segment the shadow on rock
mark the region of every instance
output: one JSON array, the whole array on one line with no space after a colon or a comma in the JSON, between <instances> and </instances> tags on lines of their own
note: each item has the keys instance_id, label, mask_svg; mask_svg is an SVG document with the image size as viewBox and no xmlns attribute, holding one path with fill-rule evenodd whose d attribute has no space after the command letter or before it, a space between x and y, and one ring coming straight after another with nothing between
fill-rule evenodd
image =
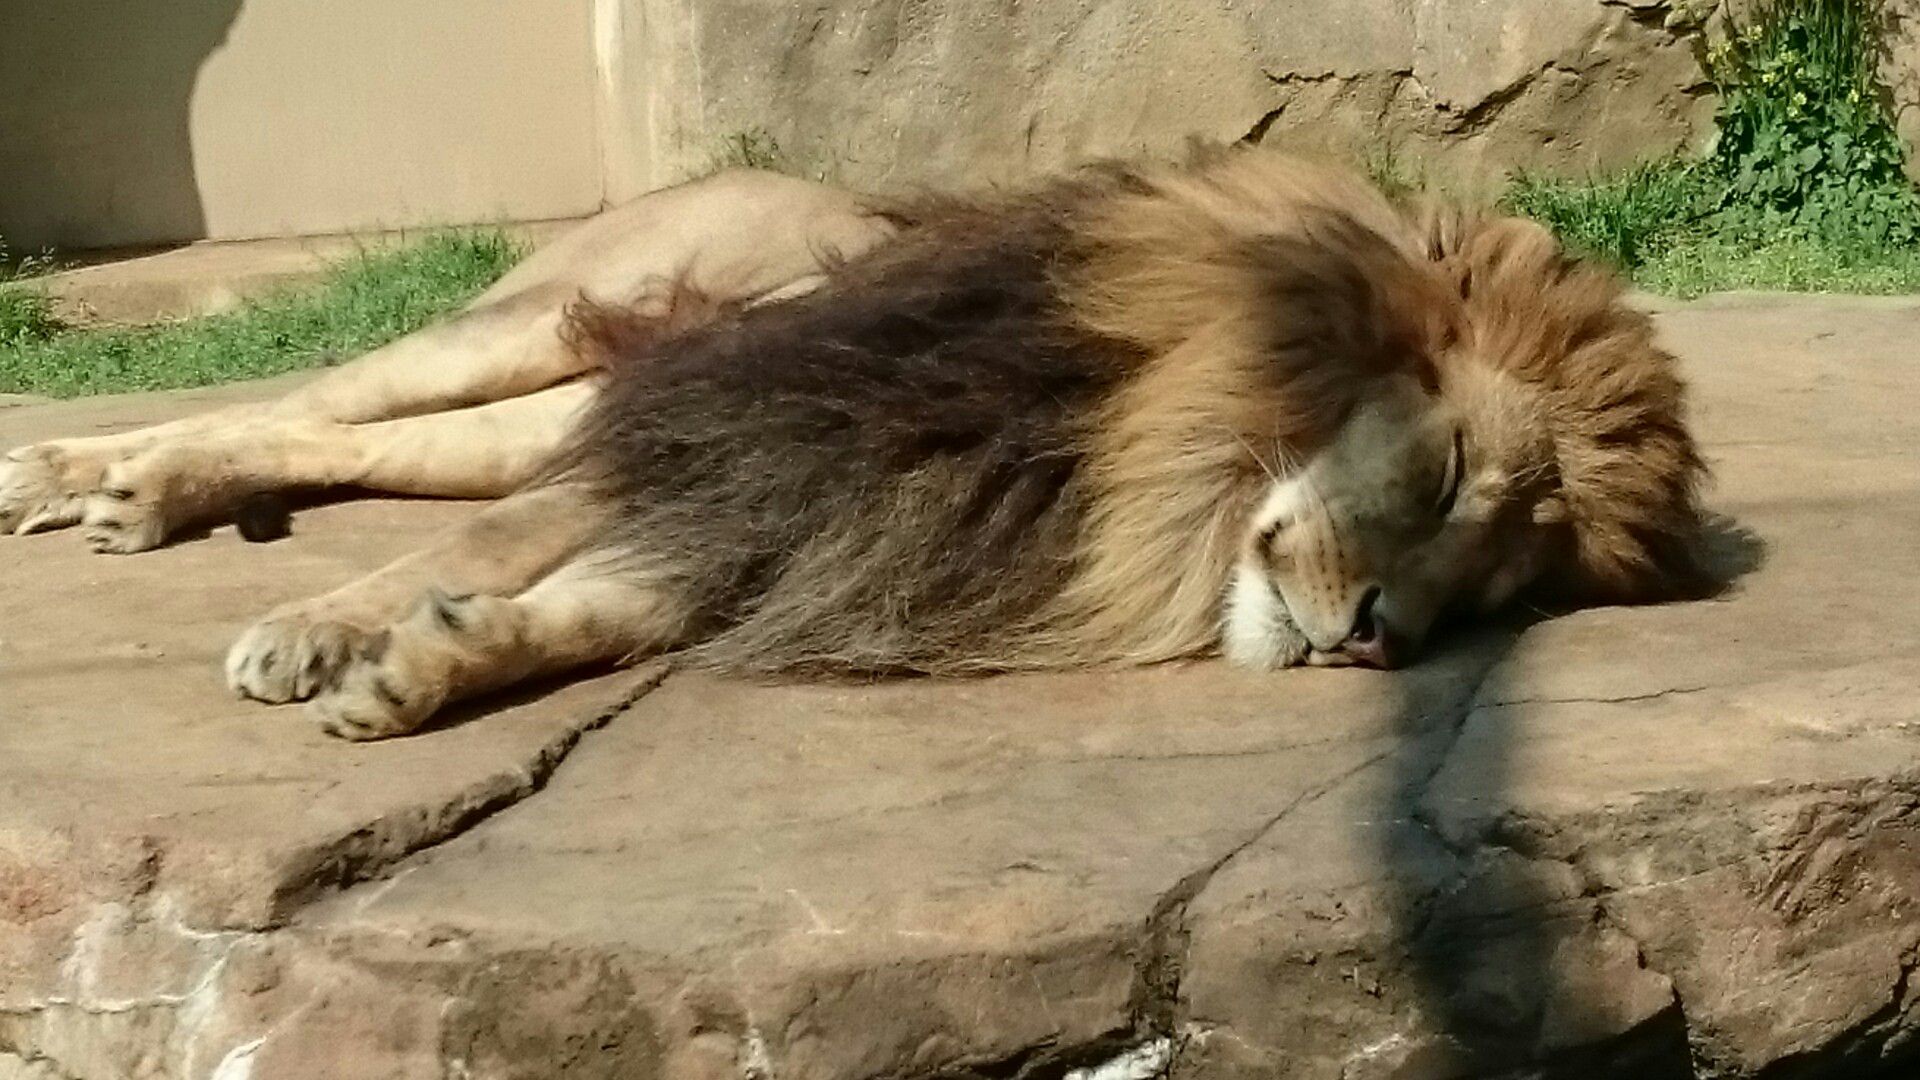
<instances>
[{"instance_id":1,"label":"shadow on rock","mask_svg":"<svg viewBox=\"0 0 1920 1080\"><path fill-rule=\"evenodd\" d=\"M1667 976L1648 968L1635 940L1611 922L1598 886L1575 863L1545 851L1536 840L1551 824L1525 820L1512 809L1524 708L1482 706L1526 697L1509 662L1527 627L1542 619L1531 617L1459 636L1446 652L1480 677L1446 715L1435 715L1433 702L1407 694L1395 726L1405 750L1394 757L1383 819L1396 824L1381 833L1379 856L1395 891L1393 923L1412 986L1412 1036L1379 1075L1434 1077L1526 1076L1578 1078L1632 1074L1639 1080L1694 1078L1683 1006ZM1763 564L1767 550L1758 535L1728 517L1714 516L1700 542L1699 559L1708 576L1704 595L1722 595ZM1399 871L1439 859L1452 869L1437 889L1428 875Z\"/></svg>"}]
</instances>

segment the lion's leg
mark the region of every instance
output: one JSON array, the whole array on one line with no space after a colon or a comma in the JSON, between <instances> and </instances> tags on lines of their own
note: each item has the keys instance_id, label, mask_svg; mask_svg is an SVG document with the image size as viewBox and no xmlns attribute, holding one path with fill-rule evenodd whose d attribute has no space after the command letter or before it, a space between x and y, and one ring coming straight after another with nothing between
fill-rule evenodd
<instances>
[{"instance_id":1,"label":"lion's leg","mask_svg":"<svg viewBox=\"0 0 1920 1080\"><path fill-rule=\"evenodd\" d=\"M313 419L345 424L375 422L491 403L549 387L582 372L584 364L561 340L564 309L580 294L565 281L549 281L503 298L479 301L455 315L327 371L267 407L270 414L282 418Z\"/></svg>"},{"instance_id":2,"label":"lion's leg","mask_svg":"<svg viewBox=\"0 0 1920 1080\"><path fill-rule=\"evenodd\" d=\"M62 528L78 523L83 516L85 495L99 488L107 467L168 438L215 430L257 410L231 407L129 432L109 435L55 440L15 448L0 455L0 534L24 535Z\"/></svg>"},{"instance_id":3,"label":"lion's leg","mask_svg":"<svg viewBox=\"0 0 1920 1080\"><path fill-rule=\"evenodd\" d=\"M305 699L324 686L375 632L400 617L421 594L432 588L454 595L515 595L587 547L603 527L603 511L578 484L558 483L525 489L489 505L424 548L332 592L280 606L244 632L228 652L225 668L229 687L242 696L273 703Z\"/></svg>"},{"instance_id":4,"label":"lion's leg","mask_svg":"<svg viewBox=\"0 0 1920 1080\"><path fill-rule=\"evenodd\" d=\"M27 533L79 523L88 494L101 489L108 468L165 441L196 438L268 417L344 424L373 422L488 403L536 391L578 375L584 363L561 340L565 307L584 293L609 304L634 303L670 280L682 283L718 301L752 301L819 273L826 259L855 256L890 235L887 224L865 211L854 196L815 184L765 173L732 172L644 196L623 207L605 212L532 255L461 313L329 371L273 403L237 406L142 431L104 437L61 440L20 448L0 459L0 532Z\"/></svg>"},{"instance_id":5,"label":"lion's leg","mask_svg":"<svg viewBox=\"0 0 1920 1080\"><path fill-rule=\"evenodd\" d=\"M507 399L553 386L579 372L585 363L562 344L559 330L565 306L578 292L553 284L464 312L332 370L277 401L234 406L129 433L52 441L15 449L0 459L0 533L27 534L75 525L87 515L90 495L113 487L108 474L153 450L209 444L201 459L221 460L216 444L233 441L270 423L335 426L419 415ZM109 546L102 550L142 550L149 545ZM217 486L218 477L206 477L207 486Z\"/></svg>"},{"instance_id":6,"label":"lion's leg","mask_svg":"<svg viewBox=\"0 0 1920 1080\"><path fill-rule=\"evenodd\" d=\"M654 192L602 214L535 252L458 316L339 368L294 392L274 407L278 413L357 423L480 404L537 390L581 373L583 363L560 337L566 306L583 295L615 306L635 303L676 281L718 302L751 302L820 272L827 260L857 255L891 234L888 225L865 210L856 196L822 185L762 172L734 171Z\"/></svg>"},{"instance_id":7,"label":"lion's leg","mask_svg":"<svg viewBox=\"0 0 1920 1080\"><path fill-rule=\"evenodd\" d=\"M583 364L558 340L562 309L574 293L551 289L514 298L505 304L468 311L333 370L278 401L237 405L126 433L56 440L16 448L0 456L0 534L27 534L71 526L83 520L88 496L105 488L109 470L157 447L225 438L271 420L338 424L417 414L502 399L550 386L578 371Z\"/></svg>"},{"instance_id":8,"label":"lion's leg","mask_svg":"<svg viewBox=\"0 0 1920 1080\"><path fill-rule=\"evenodd\" d=\"M99 490L86 497L84 537L97 551L123 553L150 549L186 526L228 519L241 501L260 492L350 486L399 494L461 498L498 498L525 486L562 441L578 414L597 392L592 382L579 381L481 406L370 424L344 424L308 419L257 418L199 436L164 440L106 468Z\"/></svg>"},{"instance_id":9,"label":"lion's leg","mask_svg":"<svg viewBox=\"0 0 1920 1080\"><path fill-rule=\"evenodd\" d=\"M457 596L430 591L406 617L366 641L334 679L314 699L308 708L327 732L350 739L380 738L412 732L447 704L537 677L662 651L684 641L689 613L671 588L619 556L602 553L572 561L519 596Z\"/></svg>"}]
</instances>

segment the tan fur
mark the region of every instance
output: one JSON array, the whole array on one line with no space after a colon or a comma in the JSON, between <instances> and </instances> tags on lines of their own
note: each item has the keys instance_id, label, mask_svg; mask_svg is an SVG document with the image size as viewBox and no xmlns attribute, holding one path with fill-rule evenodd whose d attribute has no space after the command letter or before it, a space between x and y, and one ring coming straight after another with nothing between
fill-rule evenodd
<instances>
[{"instance_id":1,"label":"tan fur","mask_svg":"<svg viewBox=\"0 0 1920 1080\"><path fill-rule=\"evenodd\" d=\"M96 551L118 553L146 550L194 523L222 520L250 496L267 492L352 486L396 494L479 499L504 497L532 481L594 393L592 383L576 381L485 405L364 424L340 424L320 420L249 416L190 439L164 439L105 467L99 489L85 497L81 533Z\"/></svg>"},{"instance_id":2,"label":"tan fur","mask_svg":"<svg viewBox=\"0 0 1920 1080\"><path fill-rule=\"evenodd\" d=\"M1255 628L1276 640L1249 653L1260 663L1341 662L1340 637L1383 586L1382 617L1423 632L1442 606L1543 581L1560 597L1643 599L1671 595L1691 582L1700 459L1684 427L1680 382L1611 277L1570 261L1537 226L1441 209L1401 209L1347 173L1262 152L1221 152L1182 167L1108 172L1101 197L1071 204L1074 257L1054 282L1067 321L1107 345L1128 374L1084 431L1088 506L1065 586L1034 618L1007 667L1155 661L1214 652L1237 611L1223 596L1290 597L1294 608ZM816 285L836 261L884 242L893 227L854 197L782 178L733 174L649 196L542 250L458 317L319 378L283 400L123 436L31 446L0 463L0 530L33 531L86 521L100 551L140 551L187 523L219 519L250 493L350 483L420 494L496 496L526 480L600 391L588 376L600 361L567 338L566 308L582 295L617 309L655 303L654 331ZM236 692L271 702L307 698L327 729L355 739L409 732L444 703L532 675L686 645L703 617L633 558L603 547L609 509L589 487L558 482L514 493L429 549L337 592L273 612L233 646L227 676ZM1460 438L1467 450L1457 510L1430 521L1432 496Z\"/></svg>"},{"instance_id":3,"label":"tan fur","mask_svg":"<svg viewBox=\"0 0 1920 1080\"><path fill-rule=\"evenodd\" d=\"M251 626L229 649L225 667L228 686L242 696L270 703L304 700L324 690L342 671L365 658L376 658L381 631L403 619L423 596L516 595L592 547L594 535L605 528L604 512L573 485L546 485L526 489L490 505L423 548L334 591L280 606Z\"/></svg>"}]
</instances>

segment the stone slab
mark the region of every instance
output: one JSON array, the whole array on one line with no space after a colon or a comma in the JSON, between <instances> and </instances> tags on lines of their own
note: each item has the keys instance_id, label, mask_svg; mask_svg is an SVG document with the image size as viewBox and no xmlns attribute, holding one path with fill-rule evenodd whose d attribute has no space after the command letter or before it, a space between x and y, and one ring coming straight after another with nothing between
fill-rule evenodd
<instances>
[{"instance_id":1,"label":"stone slab","mask_svg":"<svg viewBox=\"0 0 1920 1080\"><path fill-rule=\"evenodd\" d=\"M388 501L327 506L302 515L298 539L269 548L245 544L228 527L138 559L91 558L70 534L8 538L0 555L0 1050L12 1048L5 1027L25 1002L63 998L78 1016L144 999L140 987L164 986L221 935L282 924L309 897L371 875L538 786L573 742L635 692L634 673L569 686L550 696L481 706L489 722L468 727L458 718L418 741L355 755L297 718L298 709L262 709L225 692L218 668L225 645L267 606L334 586L415 546L468 511L458 504ZM0 411L0 444L120 429L282 389L293 379L182 394L131 395Z\"/></svg>"},{"instance_id":2,"label":"stone slab","mask_svg":"<svg viewBox=\"0 0 1920 1080\"><path fill-rule=\"evenodd\" d=\"M60 535L0 544L0 1066L72 1077L1062 1077L1112 1061L1106 1076L1402 1078L1489 1075L1852 1076L1914 1066L1920 875L1920 414L1920 302L1746 296L1665 308L1659 322L1695 384L1736 586L1707 603L1585 612L1476 631L1408 672L1316 671L1257 677L1208 662L1139 672L873 685L777 686L673 676L601 726L607 710L647 686L644 671L507 704L418 738L357 748L327 741L280 712L224 700L213 670L219 651L252 613L405 549L463 507L381 501L303 513L291 541L245 550L226 532L127 560L92 557ZM23 407L0 412L0 442L165 413L166 398Z\"/></svg>"}]
</instances>

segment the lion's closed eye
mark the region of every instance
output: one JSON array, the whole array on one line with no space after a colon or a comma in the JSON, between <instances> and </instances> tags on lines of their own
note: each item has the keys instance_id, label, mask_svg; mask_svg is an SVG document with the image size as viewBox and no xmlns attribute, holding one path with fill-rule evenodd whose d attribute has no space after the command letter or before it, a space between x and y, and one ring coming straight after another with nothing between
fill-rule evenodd
<instances>
[{"instance_id":1,"label":"lion's closed eye","mask_svg":"<svg viewBox=\"0 0 1920 1080\"><path fill-rule=\"evenodd\" d=\"M1436 515L1443 518L1450 515L1456 503L1465 472L1464 449L1464 436L1461 429L1455 428L1449 455L1442 478L1441 495L1436 505Z\"/></svg>"},{"instance_id":2,"label":"lion's closed eye","mask_svg":"<svg viewBox=\"0 0 1920 1080\"><path fill-rule=\"evenodd\" d=\"M1276 545L1287 524L1286 519L1277 519L1268 523L1261 529L1256 537L1256 542L1259 548L1271 555L1274 551Z\"/></svg>"}]
</instances>

